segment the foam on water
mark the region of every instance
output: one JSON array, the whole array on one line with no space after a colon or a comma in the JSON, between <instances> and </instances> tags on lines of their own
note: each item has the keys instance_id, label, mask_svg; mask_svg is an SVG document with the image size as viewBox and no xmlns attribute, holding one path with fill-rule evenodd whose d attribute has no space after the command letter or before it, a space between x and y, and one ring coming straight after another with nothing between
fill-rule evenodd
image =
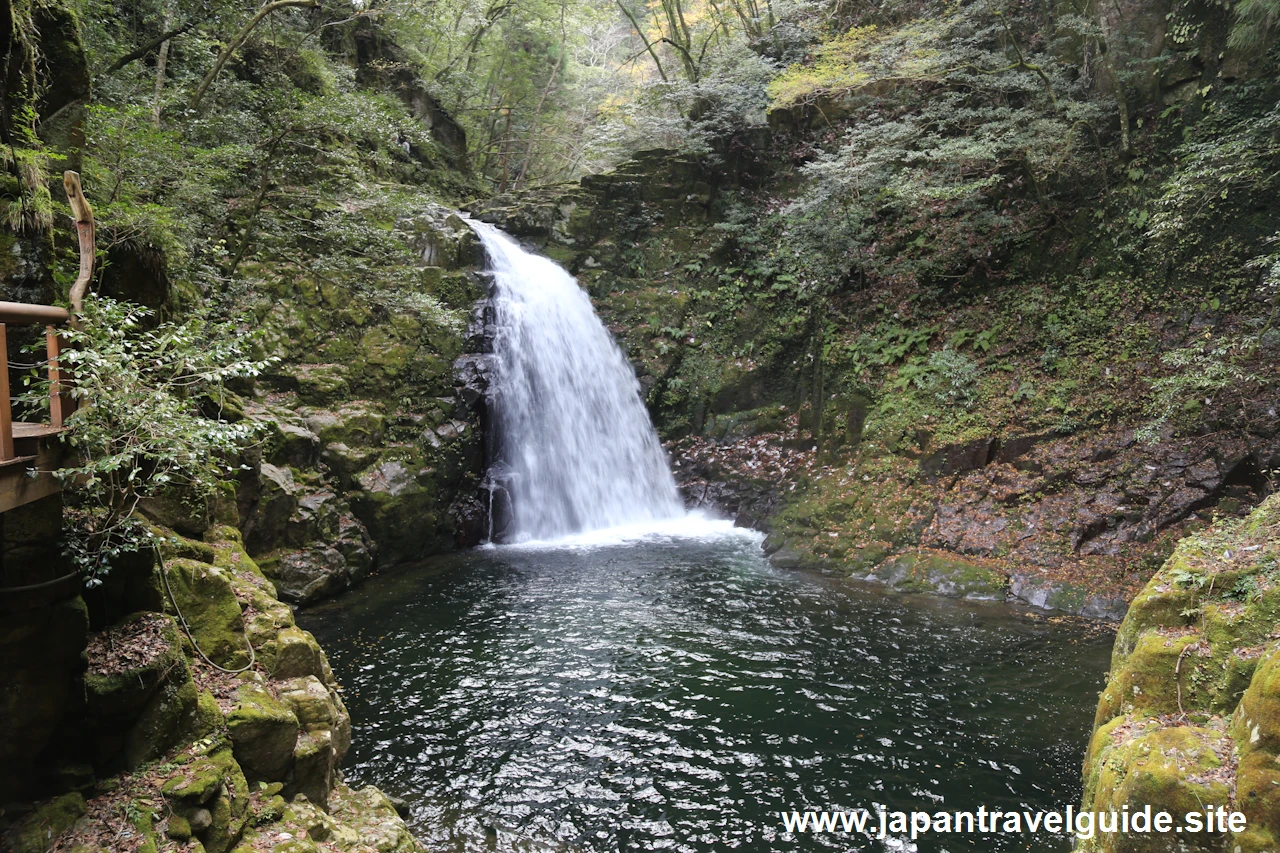
<instances>
[{"instance_id":1,"label":"foam on water","mask_svg":"<svg viewBox=\"0 0 1280 853\"><path fill-rule=\"evenodd\" d=\"M713 518L700 511L692 511L673 518L627 524L587 531L551 539L530 539L507 545L491 546L506 549L593 549L644 543L711 542L727 539L738 539L759 545L765 536L757 531L735 526L732 520Z\"/></svg>"}]
</instances>

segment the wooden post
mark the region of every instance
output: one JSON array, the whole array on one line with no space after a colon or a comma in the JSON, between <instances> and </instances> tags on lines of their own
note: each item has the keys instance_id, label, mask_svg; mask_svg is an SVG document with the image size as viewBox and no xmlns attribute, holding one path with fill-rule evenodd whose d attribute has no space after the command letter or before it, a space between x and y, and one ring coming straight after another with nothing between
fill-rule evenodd
<instances>
[{"instance_id":1,"label":"wooden post","mask_svg":"<svg viewBox=\"0 0 1280 853\"><path fill-rule=\"evenodd\" d=\"M63 392L64 381L59 361L60 356L61 342L57 330L51 326L46 326L47 366L50 385L50 425L56 428L63 428L65 416L69 413L65 410L66 402Z\"/></svg>"},{"instance_id":2,"label":"wooden post","mask_svg":"<svg viewBox=\"0 0 1280 853\"><path fill-rule=\"evenodd\" d=\"M77 228L80 256L80 272L70 291L69 297L72 307L71 324L79 330L85 295L94 273L95 257L95 222L92 208L83 194L79 174L73 171L65 171L64 176L64 186Z\"/></svg>"},{"instance_id":3,"label":"wooden post","mask_svg":"<svg viewBox=\"0 0 1280 853\"><path fill-rule=\"evenodd\" d=\"M6 462L15 458L10 393L9 371L7 347L7 333L5 324L0 323L0 462Z\"/></svg>"}]
</instances>

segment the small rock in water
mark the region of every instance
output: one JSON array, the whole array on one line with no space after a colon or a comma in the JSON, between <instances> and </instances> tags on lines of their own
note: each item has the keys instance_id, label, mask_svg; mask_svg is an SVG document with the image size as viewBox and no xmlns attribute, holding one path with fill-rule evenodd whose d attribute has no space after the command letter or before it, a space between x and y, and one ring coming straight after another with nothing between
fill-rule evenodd
<instances>
[{"instance_id":1,"label":"small rock in water","mask_svg":"<svg viewBox=\"0 0 1280 853\"><path fill-rule=\"evenodd\" d=\"M394 808L398 815L402 818L407 819L410 815L410 806L406 801L398 797L387 795L388 800Z\"/></svg>"}]
</instances>

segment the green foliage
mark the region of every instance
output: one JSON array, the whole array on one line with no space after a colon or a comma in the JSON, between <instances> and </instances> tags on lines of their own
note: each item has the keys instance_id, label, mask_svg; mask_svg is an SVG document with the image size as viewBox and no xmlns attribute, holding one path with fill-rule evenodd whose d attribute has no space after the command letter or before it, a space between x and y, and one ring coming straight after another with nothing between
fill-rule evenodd
<instances>
[{"instance_id":1,"label":"green foliage","mask_svg":"<svg viewBox=\"0 0 1280 853\"><path fill-rule=\"evenodd\" d=\"M891 30L864 30L829 43L813 66L788 71L773 85L779 106L830 92L830 62L847 63L839 94L845 110L853 112L839 144L821 151L803 170L810 181L786 211L788 235L799 258L822 257L826 266L811 273L833 285L876 279L952 280L985 267L1028 236L1033 222L1060 203L1054 193L1098 183L1094 127L1103 124L1110 104L1088 92L1050 52L1030 49L1036 19L1001 13L985 3L946 8L938 17ZM821 78L810 91L796 91L801 79L812 72Z\"/></svg>"},{"instance_id":2,"label":"green foliage","mask_svg":"<svg viewBox=\"0 0 1280 853\"><path fill-rule=\"evenodd\" d=\"M91 587L99 583L117 559L142 547L149 540L132 514L140 501L173 491L197 499L210 497L219 483L234 473L234 458L257 436L257 424L218 418L225 380L256 375L270 362L249 359L253 336L231 325L211 323L200 317L147 329L148 310L102 297L87 301L83 328L65 331L68 346L62 357L76 379L71 392L81 405L68 421L68 439L76 458L56 474L67 484L74 534L68 537L71 554ZM37 381L25 400L30 404L48 400L48 381Z\"/></svg>"},{"instance_id":3,"label":"green foliage","mask_svg":"<svg viewBox=\"0 0 1280 853\"><path fill-rule=\"evenodd\" d=\"M1162 356L1163 363L1172 370L1171 374L1151 381L1152 394L1147 409L1153 420L1135 432L1136 439L1149 443L1159 442L1162 429L1183 414L1193 414L1219 394L1230 394L1241 397L1261 379L1246 369L1246 362L1257 350L1259 343L1256 335L1219 341L1205 340L1194 345L1169 351Z\"/></svg>"},{"instance_id":4,"label":"green foliage","mask_svg":"<svg viewBox=\"0 0 1280 853\"><path fill-rule=\"evenodd\" d=\"M1182 258L1203 247L1224 221L1235 219L1272 195L1280 178L1280 107L1273 106L1265 112L1255 112L1252 91L1225 102L1212 115L1188 130L1188 139L1172 153L1176 167L1162 185L1147 231L1155 252L1163 256L1172 251Z\"/></svg>"},{"instance_id":5,"label":"green foliage","mask_svg":"<svg viewBox=\"0 0 1280 853\"><path fill-rule=\"evenodd\" d=\"M1273 33L1275 23L1280 17L1280 4L1273 0L1237 0L1232 7L1237 17L1229 37L1229 44L1233 47L1245 50L1256 50L1263 47L1268 36Z\"/></svg>"},{"instance_id":6,"label":"green foliage","mask_svg":"<svg viewBox=\"0 0 1280 853\"><path fill-rule=\"evenodd\" d=\"M54 164L66 158L38 145L34 147L0 147L0 170L16 173L18 180L11 185L13 190L4 192L0 197L3 208L0 212L0 224L15 232L27 231L31 232L47 230L52 226L54 208L49 186L49 173Z\"/></svg>"},{"instance_id":7,"label":"green foliage","mask_svg":"<svg viewBox=\"0 0 1280 853\"><path fill-rule=\"evenodd\" d=\"M944 405L971 408L976 399L976 389L982 374L981 368L976 361L952 349L944 349L931 354L929 361L929 366L935 378L930 387L936 399Z\"/></svg>"}]
</instances>

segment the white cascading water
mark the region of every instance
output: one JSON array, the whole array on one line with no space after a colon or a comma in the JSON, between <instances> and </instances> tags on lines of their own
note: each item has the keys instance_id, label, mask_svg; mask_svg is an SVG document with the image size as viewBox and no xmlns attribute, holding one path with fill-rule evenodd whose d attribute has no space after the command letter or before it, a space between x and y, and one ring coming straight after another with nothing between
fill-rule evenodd
<instances>
[{"instance_id":1,"label":"white cascading water","mask_svg":"<svg viewBox=\"0 0 1280 853\"><path fill-rule=\"evenodd\" d=\"M548 259L524 251L513 239L489 224L471 222L485 248L494 280L492 302L495 314L493 411L498 435L498 454L490 480L501 480L510 497L512 517L504 538L515 541L553 539L583 532L682 517L685 513L664 453L643 402L635 372L592 308L589 298L566 271Z\"/></svg>"}]
</instances>

